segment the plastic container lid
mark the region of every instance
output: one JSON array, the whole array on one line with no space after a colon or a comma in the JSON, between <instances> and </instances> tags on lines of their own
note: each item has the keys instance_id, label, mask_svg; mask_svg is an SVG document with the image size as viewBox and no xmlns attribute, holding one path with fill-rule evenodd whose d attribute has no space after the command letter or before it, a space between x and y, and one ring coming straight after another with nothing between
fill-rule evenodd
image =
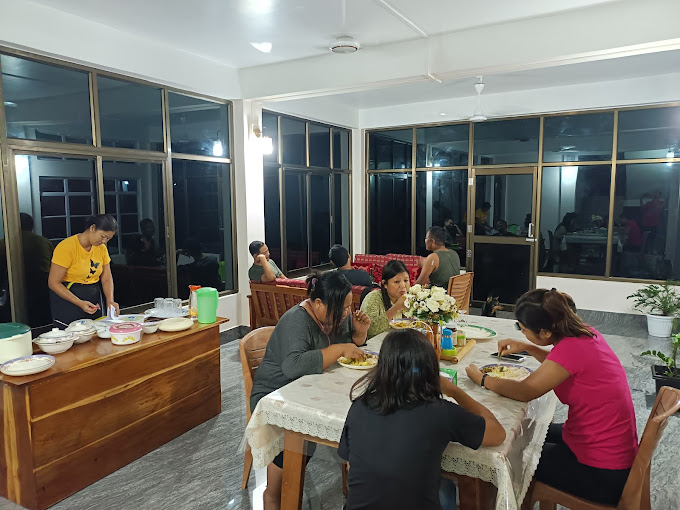
<instances>
[{"instance_id":1,"label":"plastic container lid","mask_svg":"<svg viewBox=\"0 0 680 510\"><path fill-rule=\"evenodd\" d=\"M8 339L18 335L22 335L31 331L30 327L26 325L19 323L0 323L0 340L4 339Z\"/></svg>"},{"instance_id":2,"label":"plastic container lid","mask_svg":"<svg viewBox=\"0 0 680 510\"><path fill-rule=\"evenodd\" d=\"M142 330L141 324L134 322L123 322L125 323L120 323L112 325L109 330L113 334L120 334L137 332Z\"/></svg>"},{"instance_id":3,"label":"plastic container lid","mask_svg":"<svg viewBox=\"0 0 680 510\"><path fill-rule=\"evenodd\" d=\"M70 332L61 330L57 328L53 328L52 330L44 333L39 336L35 341L45 341L49 343L53 343L65 341L73 340L73 334Z\"/></svg>"},{"instance_id":4,"label":"plastic container lid","mask_svg":"<svg viewBox=\"0 0 680 510\"><path fill-rule=\"evenodd\" d=\"M212 294L217 293L217 289L210 287L202 287L196 291L198 297L199 296L208 295Z\"/></svg>"}]
</instances>

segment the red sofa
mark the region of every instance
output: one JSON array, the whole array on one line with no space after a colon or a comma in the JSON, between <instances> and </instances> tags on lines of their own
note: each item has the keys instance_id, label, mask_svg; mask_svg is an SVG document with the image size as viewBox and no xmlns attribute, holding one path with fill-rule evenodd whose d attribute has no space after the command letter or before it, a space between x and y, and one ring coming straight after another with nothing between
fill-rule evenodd
<instances>
[{"instance_id":1,"label":"red sofa","mask_svg":"<svg viewBox=\"0 0 680 510\"><path fill-rule=\"evenodd\" d=\"M418 255L395 254L380 255L366 254L355 254L354 259L353 268L366 270L371 274L374 282L378 284L382 281L382 271L385 264L391 260L398 260L403 261L409 271L409 277L411 285L414 285L421 271L419 264L420 258Z\"/></svg>"}]
</instances>

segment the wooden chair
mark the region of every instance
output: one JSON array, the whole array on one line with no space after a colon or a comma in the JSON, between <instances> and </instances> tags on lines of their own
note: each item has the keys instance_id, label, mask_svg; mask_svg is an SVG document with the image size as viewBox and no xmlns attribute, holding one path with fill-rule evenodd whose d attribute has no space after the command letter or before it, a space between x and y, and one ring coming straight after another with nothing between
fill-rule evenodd
<instances>
[{"instance_id":1,"label":"wooden chair","mask_svg":"<svg viewBox=\"0 0 680 510\"><path fill-rule=\"evenodd\" d=\"M267 345L272 334L275 328L270 326L253 330L244 336L239 343L239 349L242 366L245 394L247 421L251 418L250 399L255 371L259 366L265 354ZM246 443L246 449L244 459L244 467L241 488L246 489L251 470L253 460L250 446Z\"/></svg>"},{"instance_id":2,"label":"wooden chair","mask_svg":"<svg viewBox=\"0 0 680 510\"><path fill-rule=\"evenodd\" d=\"M540 510L548 509L554 510L557 504L564 506L572 510L651 510L650 491L650 470L652 458L655 450L667 425L668 418L680 409L680 390L669 387L662 387L658 393L654 406L651 412L640 441L639 448L626 483L620 501L616 507L594 503L574 496L537 481L533 483L533 492L526 494L528 499L531 493L531 505L527 508L533 508L534 502L540 502Z\"/></svg>"},{"instance_id":3,"label":"wooden chair","mask_svg":"<svg viewBox=\"0 0 680 510\"><path fill-rule=\"evenodd\" d=\"M463 274L452 276L449 281L447 293L454 298L459 305L459 309L469 312L472 285L474 274L473 272L468 272Z\"/></svg>"}]
</instances>

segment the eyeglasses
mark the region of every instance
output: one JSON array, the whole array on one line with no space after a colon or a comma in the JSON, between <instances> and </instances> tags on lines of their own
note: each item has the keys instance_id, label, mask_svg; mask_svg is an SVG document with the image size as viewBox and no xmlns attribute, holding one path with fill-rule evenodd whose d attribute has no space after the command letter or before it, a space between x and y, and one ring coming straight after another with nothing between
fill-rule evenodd
<instances>
[{"instance_id":1,"label":"eyeglasses","mask_svg":"<svg viewBox=\"0 0 680 510\"><path fill-rule=\"evenodd\" d=\"M515 329L518 331L522 331L522 328L519 322L517 320L514 325Z\"/></svg>"}]
</instances>

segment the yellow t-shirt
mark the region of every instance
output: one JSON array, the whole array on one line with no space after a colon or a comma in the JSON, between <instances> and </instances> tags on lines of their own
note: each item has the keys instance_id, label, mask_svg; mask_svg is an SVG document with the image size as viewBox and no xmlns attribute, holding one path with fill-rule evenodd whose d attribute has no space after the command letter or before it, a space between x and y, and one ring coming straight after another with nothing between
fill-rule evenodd
<instances>
[{"instance_id":1,"label":"yellow t-shirt","mask_svg":"<svg viewBox=\"0 0 680 510\"><path fill-rule=\"evenodd\" d=\"M80 243L76 234L60 242L54 250L51 262L67 269L66 275L64 276L63 281L72 283L89 284L97 283L103 270L104 265L109 264L111 260L105 244L98 246L92 246L89 252L84 249Z\"/></svg>"}]
</instances>

